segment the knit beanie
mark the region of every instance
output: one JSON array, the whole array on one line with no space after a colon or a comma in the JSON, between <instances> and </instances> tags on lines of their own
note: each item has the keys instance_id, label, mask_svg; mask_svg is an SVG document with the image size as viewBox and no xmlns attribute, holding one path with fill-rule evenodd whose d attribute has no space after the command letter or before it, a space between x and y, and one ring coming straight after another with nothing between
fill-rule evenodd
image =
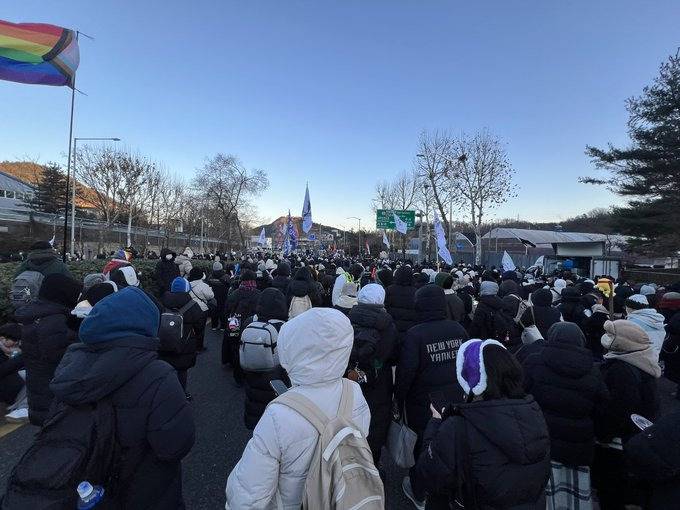
<instances>
[{"instance_id":1,"label":"knit beanie","mask_svg":"<svg viewBox=\"0 0 680 510\"><path fill-rule=\"evenodd\" d=\"M171 284L171 293L177 293L188 292L192 289L189 283L185 278L180 277L176 277Z\"/></svg>"},{"instance_id":2,"label":"knit beanie","mask_svg":"<svg viewBox=\"0 0 680 510\"><path fill-rule=\"evenodd\" d=\"M646 284L641 286L640 290L640 294L644 296L650 295L654 295L656 294L656 290L652 285Z\"/></svg>"},{"instance_id":3,"label":"knit beanie","mask_svg":"<svg viewBox=\"0 0 680 510\"><path fill-rule=\"evenodd\" d=\"M105 281L97 284L88 289L84 294L84 298L93 306L98 302L105 297L118 291L117 285L112 281Z\"/></svg>"},{"instance_id":4,"label":"knit beanie","mask_svg":"<svg viewBox=\"0 0 680 510\"><path fill-rule=\"evenodd\" d=\"M635 294L627 298L625 302L625 306L634 310L640 310L649 307L649 303L646 296L639 294Z\"/></svg>"},{"instance_id":5,"label":"knit beanie","mask_svg":"<svg viewBox=\"0 0 680 510\"><path fill-rule=\"evenodd\" d=\"M385 291L383 287L378 284L373 283L365 286L361 288L357 295L358 301L359 303L368 304L374 304L376 305L383 304L385 299Z\"/></svg>"},{"instance_id":6,"label":"knit beanie","mask_svg":"<svg viewBox=\"0 0 680 510\"><path fill-rule=\"evenodd\" d=\"M471 339L462 344L456 356L456 373L458 381L465 393L479 396L483 394L487 387L487 373L484 361L484 348L490 345L495 345L505 349L503 345L495 340L489 340Z\"/></svg>"},{"instance_id":7,"label":"knit beanie","mask_svg":"<svg viewBox=\"0 0 680 510\"><path fill-rule=\"evenodd\" d=\"M89 289L98 284L102 283L106 280L106 276L101 273L93 273L85 276L83 282L83 293L86 293Z\"/></svg>"},{"instance_id":8,"label":"knit beanie","mask_svg":"<svg viewBox=\"0 0 680 510\"><path fill-rule=\"evenodd\" d=\"M223 270L223 266L220 262L216 261L218 262L214 262L212 266L212 271L219 271Z\"/></svg>"},{"instance_id":9,"label":"knit beanie","mask_svg":"<svg viewBox=\"0 0 680 510\"><path fill-rule=\"evenodd\" d=\"M47 241L36 241L29 247L30 251L37 250L48 250L53 249L53 246Z\"/></svg>"},{"instance_id":10,"label":"knit beanie","mask_svg":"<svg viewBox=\"0 0 680 510\"><path fill-rule=\"evenodd\" d=\"M190 271L188 277L189 282L200 280L204 277L204 273L202 269L197 267L193 267Z\"/></svg>"},{"instance_id":11,"label":"knit beanie","mask_svg":"<svg viewBox=\"0 0 680 510\"><path fill-rule=\"evenodd\" d=\"M498 295L499 287L497 283L492 281L483 281L480 285L480 296L493 295Z\"/></svg>"},{"instance_id":12,"label":"knit beanie","mask_svg":"<svg viewBox=\"0 0 680 510\"><path fill-rule=\"evenodd\" d=\"M531 294L531 302L536 306L543 307L547 307L552 305L552 294L550 290L542 288L535 291Z\"/></svg>"},{"instance_id":13,"label":"knit beanie","mask_svg":"<svg viewBox=\"0 0 680 510\"><path fill-rule=\"evenodd\" d=\"M73 308L77 303L83 286L77 281L70 277L59 273L53 273L45 276L39 291L39 298L46 301L63 305L69 308Z\"/></svg>"}]
</instances>

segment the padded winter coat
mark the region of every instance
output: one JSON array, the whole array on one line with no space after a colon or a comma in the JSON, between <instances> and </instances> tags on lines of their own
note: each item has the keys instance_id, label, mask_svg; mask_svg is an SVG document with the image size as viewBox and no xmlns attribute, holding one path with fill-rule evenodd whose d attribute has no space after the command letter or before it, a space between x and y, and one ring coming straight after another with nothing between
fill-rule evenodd
<instances>
[{"instance_id":1,"label":"padded winter coat","mask_svg":"<svg viewBox=\"0 0 680 510\"><path fill-rule=\"evenodd\" d=\"M305 481L318 439L318 432L307 420L291 409L273 402L268 407L256 427L239 461L228 477L226 492L226 509L272 509L299 510L301 506ZM283 326L279 335L279 356L283 367L288 373L293 386L289 391L297 392L312 400L327 416L334 416L337 412L342 392L342 377L347 365L353 341L352 329L348 319L339 312L334 310L332 320L328 320L328 309L316 308L291 320ZM351 383L354 390L353 422L363 434L367 434L371 417L369 409L358 384ZM319 338L309 336L309 324L314 321L322 321L326 326L324 335ZM277 507L277 493L283 507Z\"/></svg>"},{"instance_id":2,"label":"padded winter coat","mask_svg":"<svg viewBox=\"0 0 680 510\"><path fill-rule=\"evenodd\" d=\"M56 252L51 248L46 250L34 250L29 253L27 259L20 264L14 275L15 279L21 272L28 271L36 271L46 276L53 273L59 273L71 277L72 276L67 266L62 261Z\"/></svg>"},{"instance_id":3,"label":"padded winter coat","mask_svg":"<svg viewBox=\"0 0 680 510\"><path fill-rule=\"evenodd\" d=\"M298 269L294 277L289 283L287 291L287 301L289 306L294 296L295 297L300 297L309 296L312 306L321 306L322 302L321 294L317 282L313 279L310 271L308 267L304 266Z\"/></svg>"},{"instance_id":4,"label":"padded winter coat","mask_svg":"<svg viewBox=\"0 0 680 510\"><path fill-rule=\"evenodd\" d=\"M203 279L190 282L191 288L190 296L196 301L203 312L207 312L209 310L208 301L209 301L215 298L213 290Z\"/></svg>"},{"instance_id":5,"label":"padded winter coat","mask_svg":"<svg viewBox=\"0 0 680 510\"><path fill-rule=\"evenodd\" d=\"M504 301L496 295L485 295L480 297L470 326L468 332L471 338L488 339L495 339L503 342L507 339L505 333L509 333L514 324L511 317L504 310Z\"/></svg>"},{"instance_id":6,"label":"padded winter coat","mask_svg":"<svg viewBox=\"0 0 680 510\"><path fill-rule=\"evenodd\" d=\"M193 267L191 261L191 260L188 256L184 254L180 254L175 257L174 263L178 266L179 272L179 276L186 277L188 276L190 272Z\"/></svg>"},{"instance_id":7,"label":"padded winter coat","mask_svg":"<svg viewBox=\"0 0 680 510\"><path fill-rule=\"evenodd\" d=\"M100 321L85 333L81 327L81 339L89 342L71 345L60 363L50 387L58 401L71 405L90 404L110 396L117 415L116 434L122 452L120 500L121 508L168 509L183 508L180 461L192 449L195 434L193 415L173 368L157 357L158 340L153 337L153 324L157 329L158 311L148 298L143 307L149 317L145 318L142 313L128 314L130 307L142 308L134 301L118 310L110 310L115 314L126 314L126 322ZM142 292L137 289L125 289L124 293L137 292L133 299L141 299ZM111 340L94 343L103 337Z\"/></svg>"},{"instance_id":8,"label":"padded winter coat","mask_svg":"<svg viewBox=\"0 0 680 510\"><path fill-rule=\"evenodd\" d=\"M62 305L45 301L39 300L21 307L15 313L15 317L22 325L22 356L26 370L26 384L29 412L29 419L32 424L40 426L46 420L53 397L49 384L68 346L76 341L76 321L70 314L70 309Z\"/></svg>"},{"instance_id":9,"label":"padded winter coat","mask_svg":"<svg viewBox=\"0 0 680 510\"><path fill-rule=\"evenodd\" d=\"M592 465L595 436L593 418L596 407L606 401L608 393L600 372L594 364L591 351L585 346L585 338L577 325L570 323L558 323L550 328L547 337L547 341L539 353L528 356L523 363L526 391L534 396L542 410L550 432L551 448L551 459L571 467Z\"/></svg>"},{"instance_id":10,"label":"padded winter coat","mask_svg":"<svg viewBox=\"0 0 680 510\"><path fill-rule=\"evenodd\" d=\"M227 313L230 315L239 314L243 320L244 319L252 316L255 312L259 296L260 296L260 291L256 289L247 289L243 287L240 287L229 293L227 300Z\"/></svg>"},{"instance_id":11,"label":"padded winter coat","mask_svg":"<svg viewBox=\"0 0 680 510\"><path fill-rule=\"evenodd\" d=\"M458 466L468 466L477 505L473 507L482 510L545 510L545 489L550 473L550 443L546 424L538 405L530 395L522 399L501 399L475 402L458 406L459 415L449 417L444 420L431 419L425 433L424 446L416 467L417 483L429 493L428 509L448 509L456 495L459 477L467 478L467 474L459 472ZM470 502L472 492L468 489L465 495L458 495L462 500ZM458 441L457 434L463 434Z\"/></svg>"},{"instance_id":12,"label":"padded winter coat","mask_svg":"<svg viewBox=\"0 0 680 510\"><path fill-rule=\"evenodd\" d=\"M649 510L676 510L680 501L680 411L674 411L662 417L652 426L638 433L629 440L624 447L628 467L635 476L648 482L651 486L651 496L645 507Z\"/></svg>"},{"instance_id":13,"label":"padded winter coat","mask_svg":"<svg viewBox=\"0 0 680 510\"><path fill-rule=\"evenodd\" d=\"M401 349L399 362L397 366L395 396L400 400L405 402L407 422L415 431L423 431L431 415L429 394L436 391L443 392L445 397L451 399L458 398L462 399L463 392L456 379L456 357L459 347L468 337L464 329L459 323L446 319L446 304L443 289L429 283L416 292L416 309L421 323L409 329Z\"/></svg>"},{"instance_id":14,"label":"padded winter coat","mask_svg":"<svg viewBox=\"0 0 680 510\"><path fill-rule=\"evenodd\" d=\"M417 314L415 310L415 297L416 289L413 283L413 277L411 267L402 266L396 270L395 278L395 282L386 289L385 307L394 320L402 341L407 331L417 322Z\"/></svg>"},{"instance_id":15,"label":"padded winter coat","mask_svg":"<svg viewBox=\"0 0 680 510\"><path fill-rule=\"evenodd\" d=\"M159 357L171 365L177 370L187 370L195 365L196 357L196 344L193 340L182 343L185 347L184 352L179 353L163 351L159 351ZM199 304L194 302L194 305L189 308L183 315L183 335L187 338L192 332L195 325L199 324L201 320L204 320L204 316L200 308ZM188 292L172 293L174 292L166 292L162 297L161 301L164 308L169 309L178 310L188 303L192 298Z\"/></svg>"},{"instance_id":16,"label":"padded winter coat","mask_svg":"<svg viewBox=\"0 0 680 510\"><path fill-rule=\"evenodd\" d=\"M169 291L172 282L176 277L180 276L180 271L178 265L174 263L174 259L166 260L165 256L173 253L166 248L162 248L160 256L160 259L156 264L154 272L154 278L157 288L158 296L162 296L164 292Z\"/></svg>"},{"instance_id":17,"label":"padded winter coat","mask_svg":"<svg viewBox=\"0 0 680 510\"><path fill-rule=\"evenodd\" d=\"M639 326L648 334L654 350L659 356L666 334L664 323L665 319L663 315L650 308L644 308L646 309L636 310L627 315L627 319Z\"/></svg>"}]
</instances>

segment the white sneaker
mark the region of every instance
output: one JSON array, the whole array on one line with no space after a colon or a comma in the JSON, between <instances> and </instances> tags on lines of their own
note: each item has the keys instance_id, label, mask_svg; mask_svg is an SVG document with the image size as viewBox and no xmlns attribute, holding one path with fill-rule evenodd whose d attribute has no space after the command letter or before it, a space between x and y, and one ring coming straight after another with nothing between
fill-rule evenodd
<instances>
[{"instance_id":1,"label":"white sneaker","mask_svg":"<svg viewBox=\"0 0 680 510\"><path fill-rule=\"evenodd\" d=\"M425 510L425 501L418 501L415 496L413 492L410 477L406 476L403 480L402 485L402 489L405 495L414 505L418 510Z\"/></svg>"},{"instance_id":2,"label":"white sneaker","mask_svg":"<svg viewBox=\"0 0 680 510\"><path fill-rule=\"evenodd\" d=\"M10 423L24 423L28 422L28 408L19 408L6 415L5 416L6 421Z\"/></svg>"}]
</instances>

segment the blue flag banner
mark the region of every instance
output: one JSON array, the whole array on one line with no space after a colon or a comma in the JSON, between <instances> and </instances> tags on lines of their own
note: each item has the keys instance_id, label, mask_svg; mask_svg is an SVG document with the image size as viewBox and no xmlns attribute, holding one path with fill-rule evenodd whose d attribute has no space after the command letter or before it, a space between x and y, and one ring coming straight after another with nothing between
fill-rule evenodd
<instances>
[{"instance_id":1,"label":"blue flag banner","mask_svg":"<svg viewBox=\"0 0 680 510\"><path fill-rule=\"evenodd\" d=\"M313 224L312 220L312 216L311 205L308 185L306 189L302 213L302 228L305 234L309 233L311 229Z\"/></svg>"}]
</instances>

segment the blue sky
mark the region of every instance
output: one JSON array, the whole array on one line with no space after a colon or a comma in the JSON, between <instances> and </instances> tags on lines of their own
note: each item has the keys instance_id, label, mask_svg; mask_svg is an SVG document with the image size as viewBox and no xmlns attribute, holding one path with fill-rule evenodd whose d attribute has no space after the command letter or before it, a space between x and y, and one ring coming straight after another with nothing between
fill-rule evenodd
<instances>
[{"instance_id":1,"label":"blue sky","mask_svg":"<svg viewBox=\"0 0 680 510\"><path fill-rule=\"evenodd\" d=\"M626 144L624 101L655 77L659 64L679 46L680 2L667 0L644 3L628 0L570 1L451 1L346 0L340 1L104 0L3 0L0 17L12 22L47 22L78 29L97 38L81 40L81 63L76 86L88 95L77 96L75 136L120 136L127 146L158 159L174 172L190 177L207 156L220 152L237 154L247 166L267 170L272 186L257 203L263 219L301 210L305 180L309 182L315 221L352 227L354 215L373 225L370 203L375 183L411 166L422 129L445 129L453 133L488 128L504 139L520 190L519 196L496 213L496 217L518 216L538 220L556 220L611 204L616 198L603 190L578 183L576 178L594 171L583 151L586 145ZM41 162L62 159L67 149L69 90L0 82L0 159L30 158Z\"/></svg>"}]
</instances>

